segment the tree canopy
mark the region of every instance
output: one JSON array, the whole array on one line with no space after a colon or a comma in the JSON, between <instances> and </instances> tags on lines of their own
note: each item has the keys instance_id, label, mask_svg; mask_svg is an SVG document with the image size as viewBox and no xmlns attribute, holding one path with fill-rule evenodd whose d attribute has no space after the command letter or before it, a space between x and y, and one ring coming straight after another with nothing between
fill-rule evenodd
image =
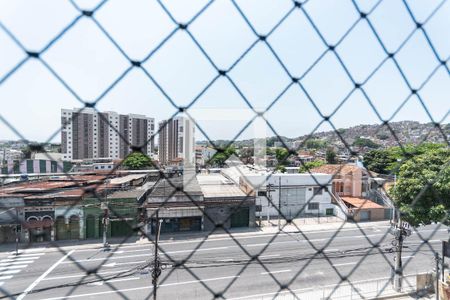
<instances>
[{"instance_id":1,"label":"tree canopy","mask_svg":"<svg viewBox=\"0 0 450 300\"><path fill-rule=\"evenodd\" d=\"M418 146L412 145L404 145L403 149L398 146L385 149L377 149L367 152L364 156L363 162L366 168L374 172L384 174L398 174L399 161L404 161L409 158L418 155L426 153L433 150L445 148L445 144L429 143L424 143Z\"/></svg>"},{"instance_id":2,"label":"tree canopy","mask_svg":"<svg viewBox=\"0 0 450 300\"><path fill-rule=\"evenodd\" d=\"M232 155L236 155L236 150L234 146L230 145L221 151L217 151L209 161L208 164L220 167L222 167L224 166L227 159Z\"/></svg>"},{"instance_id":3,"label":"tree canopy","mask_svg":"<svg viewBox=\"0 0 450 300\"><path fill-rule=\"evenodd\" d=\"M299 169L299 173L305 173L309 171L314 168L319 167L325 164L325 162L320 160L317 160L313 161L304 163L304 165L301 165Z\"/></svg>"},{"instance_id":4,"label":"tree canopy","mask_svg":"<svg viewBox=\"0 0 450 300\"><path fill-rule=\"evenodd\" d=\"M442 222L449 225L450 217L446 214L450 212L450 149L442 147L426 147L421 149L426 150L414 156L402 164L399 171L396 185L390 191L402 214L402 218L414 226L424 225L436 222Z\"/></svg>"},{"instance_id":5,"label":"tree canopy","mask_svg":"<svg viewBox=\"0 0 450 300\"><path fill-rule=\"evenodd\" d=\"M133 152L129 155L123 160L122 165L123 166L128 169L134 170L143 169L151 166L151 159L146 155L141 152L137 151Z\"/></svg>"},{"instance_id":6,"label":"tree canopy","mask_svg":"<svg viewBox=\"0 0 450 300\"><path fill-rule=\"evenodd\" d=\"M327 163L332 164L333 164L337 163L336 154L336 153L332 148L328 148L325 155Z\"/></svg>"},{"instance_id":7,"label":"tree canopy","mask_svg":"<svg viewBox=\"0 0 450 300\"><path fill-rule=\"evenodd\" d=\"M287 149L283 148L277 148L275 151L275 156L279 164L285 165L286 164L286 160L289 155L289 151Z\"/></svg>"},{"instance_id":8,"label":"tree canopy","mask_svg":"<svg viewBox=\"0 0 450 300\"><path fill-rule=\"evenodd\" d=\"M380 147L381 146L369 139L363 138L357 137L353 143L353 146L364 147L373 148L375 149Z\"/></svg>"}]
</instances>

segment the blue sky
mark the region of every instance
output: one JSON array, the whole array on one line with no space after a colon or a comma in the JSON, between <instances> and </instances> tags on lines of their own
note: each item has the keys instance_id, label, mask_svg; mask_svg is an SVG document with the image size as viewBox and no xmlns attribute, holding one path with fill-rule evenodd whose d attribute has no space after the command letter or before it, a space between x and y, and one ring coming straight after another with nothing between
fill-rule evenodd
<instances>
[{"instance_id":1,"label":"blue sky","mask_svg":"<svg viewBox=\"0 0 450 300\"><path fill-rule=\"evenodd\" d=\"M198 0L160 0L166 10L154 0L109 0L94 13L95 20L107 31L123 52L118 50L91 18L82 17L58 40L42 54L41 58L68 86L62 85L40 60L28 59L17 71L2 82L5 75L27 56L24 52L0 27L0 115L11 124L27 139L42 141L59 141L60 108L81 107L78 97L84 101L96 100L131 66L128 58L141 62L172 32L172 36L142 64L147 74L141 68L133 68L97 103L98 110L112 110L121 113L139 113L154 117L158 121L172 116L178 110L167 100L168 96L176 105L187 106L209 85L208 89L193 104L191 114L196 117L196 109L223 109L224 114L248 107L242 95L258 110L264 110L284 91L282 95L265 116L279 134L292 137L310 133L322 118L316 109L329 116L347 95L347 100L330 119L336 127L381 123L361 90L352 91L355 86L340 64L335 53L330 51L305 16L306 12L322 35L327 45L335 45L341 40L335 50L356 82L363 83L362 87L383 120L390 118L411 92L392 60L386 60L370 79L365 79L385 60L386 55L366 21L360 15L350 0L311 0L303 5L303 11L287 0L236 0L236 5L245 15L252 28L246 22L230 0L215 0L187 28L212 61L207 59L185 30L176 30L178 23L186 23L209 2ZM449 122L450 94L450 77L447 69L439 63L421 31L414 31L416 26L401 0L355 1L362 12L371 12L368 17L388 51L396 53L395 58L413 89L418 89L434 70L433 75L418 92L434 121ZM98 5L99 1L66 1L12 1L0 0L0 22L29 51L40 52L64 28L80 15L79 9L90 10ZM424 27L441 61L450 57L450 0L445 2ZM246 121L197 121L212 139L234 137ZM431 121L418 98L413 96L393 117L394 121L404 120ZM406 1L418 22L424 22L441 2L433 0ZM290 14L266 39L286 68L282 67L265 42L258 42L257 34L266 36L291 9ZM224 77L213 80L217 75L216 68L227 71L253 43L253 48L227 73L231 81ZM0 139L17 139L18 135L0 121ZM301 77L302 90L298 84L293 84L290 76ZM251 130L246 130L240 138L250 138ZM409 35L409 41L397 52L398 48ZM328 130L331 126L323 124L318 131ZM304 74L320 56L320 61L308 72ZM315 108L305 93L315 102ZM342 38L352 25L352 30ZM68 87L76 93L77 97L72 94ZM198 132L198 139L205 138ZM165 96L157 86L164 90Z\"/></svg>"}]
</instances>

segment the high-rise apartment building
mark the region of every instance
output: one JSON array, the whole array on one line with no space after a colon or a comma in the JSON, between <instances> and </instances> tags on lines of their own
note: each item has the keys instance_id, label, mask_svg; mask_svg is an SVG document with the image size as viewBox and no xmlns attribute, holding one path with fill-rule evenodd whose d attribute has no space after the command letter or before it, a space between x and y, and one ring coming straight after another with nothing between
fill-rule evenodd
<instances>
[{"instance_id":1,"label":"high-rise apartment building","mask_svg":"<svg viewBox=\"0 0 450 300\"><path fill-rule=\"evenodd\" d=\"M195 153L194 149L195 145L194 124L189 118L183 117L177 117L172 119L166 120L159 123L159 147L158 151L159 161L161 164L166 165L180 158L183 159L185 165L195 166Z\"/></svg>"},{"instance_id":2,"label":"high-rise apartment building","mask_svg":"<svg viewBox=\"0 0 450 300\"><path fill-rule=\"evenodd\" d=\"M98 112L91 108L86 108L82 109L62 109L61 114L62 129L61 134L61 146L64 160L86 159L105 158L118 159L126 157L131 151L132 146L140 147L143 153L150 155L153 149L153 139L151 139L154 133L154 119L141 115L131 114L125 115L121 115L115 112Z\"/></svg>"}]
</instances>

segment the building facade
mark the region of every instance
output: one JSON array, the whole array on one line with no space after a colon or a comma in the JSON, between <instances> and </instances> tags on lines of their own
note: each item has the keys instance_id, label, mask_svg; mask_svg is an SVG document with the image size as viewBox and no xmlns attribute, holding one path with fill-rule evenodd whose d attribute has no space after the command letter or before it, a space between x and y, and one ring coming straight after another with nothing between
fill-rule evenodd
<instances>
[{"instance_id":1,"label":"building facade","mask_svg":"<svg viewBox=\"0 0 450 300\"><path fill-rule=\"evenodd\" d=\"M71 160L84 159L103 158L120 159L126 157L131 151L132 146L141 148L143 153L149 155L153 152L154 119L143 115L131 114L125 115L121 115L115 112L98 112L91 108L80 109L62 109L61 114L61 121L62 125L61 136L61 148L63 155L63 160Z\"/></svg>"},{"instance_id":2,"label":"building facade","mask_svg":"<svg viewBox=\"0 0 450 300\"><path fill-rule=\"evenodd\" d=\"M297 174L274 173L268 172L266 169L250 168L244 165L222 169L224 176L237 183L245 194L255 196L256 204L256 216L267 219L281 215L287 219L316 216L331 216L337 214L338 207L334 205L330 193L332 176L327 174Z\"/></svg>"},{"instance_id":3,"label":"building facade","mask_svg":"<svg viewBox=\"0 0 450 300\"><path fill-rule=\"evenodd\" d=\"M159 146L158 150L159 162L164 165L170 164L178 159L182 159L185 165L195 166L195 152L194 148L195 144L194 129L194 123L189 118L183 117L176 117L176 118L165 120L159 123Z\"/></svg>"}]
</instances>

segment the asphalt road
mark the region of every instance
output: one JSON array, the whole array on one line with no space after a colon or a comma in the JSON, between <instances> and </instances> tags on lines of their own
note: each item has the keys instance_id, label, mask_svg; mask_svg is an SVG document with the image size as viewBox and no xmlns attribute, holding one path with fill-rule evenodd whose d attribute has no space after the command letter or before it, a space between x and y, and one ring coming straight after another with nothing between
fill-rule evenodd
<instances>
[{"instance_id":1,"label":"asphalt road","mask_svg":"<svg viewBox=\"0 0 450 300\"><path fill-rule=\"evenodd\" d=\"M314 288L340 283L344 277L352 282L390 277L394 254L390 252L393 236L389 234L387 226L366 227L362 233L359 229L345 229L337 233L333 230L309 232L304 235L299 233L263 234L258 233L239 235L234 239L224 237L205 240L193 239L160 242L161 260L165 268L161 274L157 291L159 299L211 299L215 297L234 298L262 299L264 295L272 295L284 287L294 290ZM0 299L23 299L150 299L152 295L152 279L146 267L153 259L154 248L148 243L126 243L107 252L85 248L62 251L51 249L30 249L21 253L18 258L10 253L0 253ZM431 247L437 250L441 247L440 240L448 238L447 229L428 226L407 238L402 256L405 267L404 274L413 274L432 270L435 263ZM422 243L422 239L429 239L429 244Z\"/></svg>"}]
</instances>

